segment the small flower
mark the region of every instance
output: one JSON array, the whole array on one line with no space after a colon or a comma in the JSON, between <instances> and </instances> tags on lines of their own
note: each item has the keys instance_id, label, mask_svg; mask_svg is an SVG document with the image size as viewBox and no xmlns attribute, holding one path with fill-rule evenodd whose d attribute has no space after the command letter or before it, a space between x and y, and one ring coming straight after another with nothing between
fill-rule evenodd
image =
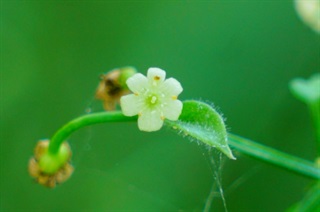
<instances>
[{"instance_id":1,"label":"small flower","mask_svg":"<svg viewBox=\"0 0 320 212\"><path fill-rule=\"evenodd\" d=\"M166 118L173 121L178 119L181 113L183 105L182 102L177 99L178 96L183 90L180 83L174 78L165 79L166 72L158 68L149 68L148 70L147 77L139 73L135 74L126 81L128 88L134 93L121 97L120 104L124 115L129 116L139 115L138 124L139 129L143 131L157 131L163 126L163 122Z\"/></svg>"},{"instance_id":2,"label":"small flower","mask_svg":"<svg viewBox=\"0 0 320 212\"><path fill-rule=\"evenodd\" d=\"M320 33L320 1L318 0L295 0L295 4L297 12L302 20L304 21L306 25L307 25L317 32Z\"/></svg>"}]
</instances>

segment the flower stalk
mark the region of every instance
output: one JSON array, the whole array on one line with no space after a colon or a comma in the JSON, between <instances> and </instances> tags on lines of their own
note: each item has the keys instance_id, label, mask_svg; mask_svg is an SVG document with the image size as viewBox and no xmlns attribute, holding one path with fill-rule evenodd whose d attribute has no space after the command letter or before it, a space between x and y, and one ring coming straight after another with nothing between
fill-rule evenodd
<instances>
[{"instance_id":1,"label":"flower stalk","mask_svg":"<svg viewBox=\"0 0 320 212\"><path fill-rule=\"evenodd\" d=\"M239 136L231 134L229 134L229 144L234 148L240 152L247 155L268 163L281 167L301 175L311 178L316 179L320 179L320 169L316 167L316 165L310 162L305 160L262 145L255 142ZM121 111L115 111L113 112L103 112L88 114L82 116L75 119L71 121L65 125L55 133L50 142L49 147L49 152L52 154L56 154L63 142L65 140L75 131L83 127L87 126L101 123L116 122L121 122L136 121L138 116L130 117L124 116Z\"/></svg>"},{"instance_id":2,"label":"flower stalk","mask_svg":"<svg viewBox=\"0 0 320 212\"><path fill-rule=\"evenodd\" d=\"M55 133L51 139L48 151L52 154L56 154L64 140L65 140L75 131L83 127L87 126L101 123L114 122L123 122L127 121L136 120L136 117L127 117L123 115L121 111L115 111L111 112L101 112L83 115L71 121L66 124Z\"/></svg>"}]
</instances>

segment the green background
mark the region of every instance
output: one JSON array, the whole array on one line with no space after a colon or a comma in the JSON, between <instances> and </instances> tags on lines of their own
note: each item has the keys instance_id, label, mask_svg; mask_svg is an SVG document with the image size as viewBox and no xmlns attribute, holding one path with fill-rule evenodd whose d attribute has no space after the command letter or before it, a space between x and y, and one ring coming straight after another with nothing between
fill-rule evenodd
<instances>
[{"instance_id":1,"label":"green background","mask_svg":"<svg viewBox=\"0 0 320 212\"><path fill-rule=\"evenodd\" d=\"M306 107L290 95L287 83L294 77L308 77L320 68L319 36L302 23L295 11L292 1L240 1L165 1L161 2L129 1L1 1L1 176L1 211L95 211L118 210L198 211L202 210L214 179L213 171L218 170L210 165L207 148L176 135L169 129L165 128L158 132L150 133L139 132L135 123L120 123L97 125L80 130L69 139L73 152L74 173L70 180L52 190L37 185L27 174L27 164L37 140L52 136L55 131L66 122L88 111L102 111L101 103L93 98L100 74L116 67L132 65L145 74L149 67L159 67L167 71L167 76L176 78L182 83L184 90L180 98L202 100L212 103L224 114L229 131L312 161L316 155L313 131ZM221 172L228 211L282 211L301 199L310 184L311 180L236 153L238 160L234 161L226 159ZM218 192L213 201L212 211L224 211L221 199Z\"/></svg>"}]
</instances>

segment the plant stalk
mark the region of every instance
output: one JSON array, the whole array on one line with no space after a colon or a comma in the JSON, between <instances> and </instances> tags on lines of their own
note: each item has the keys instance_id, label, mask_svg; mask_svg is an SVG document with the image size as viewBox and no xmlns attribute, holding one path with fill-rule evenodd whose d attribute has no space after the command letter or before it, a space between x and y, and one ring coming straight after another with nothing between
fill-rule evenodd
<instances>
[{"instance_id":1,"label":"plant stalk","mask_svg":"<svg viewBox=\"0 0 320 212\"><path fill-rule=\"evenodd\" d=\"M262 145L252 141L233 134L229 134L229 144L236 149L241 152L248 155L260 160L289 170L302 175L316 179L320 179L320 169L316 167L316 165L310 162L288 154L279 151ZM121 111L116 111L112 112L103 112L87 114L79 117L69 122L57 131L50 140L49 149L48 151L52 154L56 154L59 149L61 144L75 131L83 127L87 126L101 123L116 122L124 122L137 120L137 117L127 117L123 115Z\"/></svg>"},{"instance_id":2,"label":"plant stalk","mask_svg":"<svg viewBox=\"0 0 320 212\"><path fill-rule=\"evenodd\" d=\"M317 102L313 102L308 104L309 109L313 120L316 136L316 139L318 151L318 155L320 158L320 103L319 101Z\"/></svg>"},{"instance_id":3,"label":"plant stalk","mask_svg":"<svg viewBox=\"0 0 320 212\"><path fill-rule=\"evenodd\" d=\"M257 143L248 139L232 134L228 135L229 140L229 144L237 150L247 155L268 163L275 165L305 176L316 179L320 179L320 169L316 165L311 162L305 160L291 155Z\"/></svg>"}]
</instances>

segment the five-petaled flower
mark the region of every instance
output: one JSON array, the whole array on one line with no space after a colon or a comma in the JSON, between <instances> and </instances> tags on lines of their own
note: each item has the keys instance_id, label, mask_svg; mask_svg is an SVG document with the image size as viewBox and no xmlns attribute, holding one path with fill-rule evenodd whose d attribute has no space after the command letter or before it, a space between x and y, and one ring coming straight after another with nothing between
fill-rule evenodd
<instances>
[{"instance_id":1,"label":"five-petaled flower","mask_svg":"<svg viewBox=\"0 0 320 212\"><path fill-rule=\"evenodd\" d=\"M157 68L149 68L148 70L147 77L139 73L136 74L129 78L126 82L129 88L133 93L125 96L122 96L120 102L123 114L129 116L139 115L138 124L139 129L143 131L156 131L161 128L165 119L168 119L174 121L178 120L182 110L183 105L181 101L177 99L178 95L183 91L181 84L174 78L165 79L166 72L164 70Z\"/></svg>"}]
</instances>

